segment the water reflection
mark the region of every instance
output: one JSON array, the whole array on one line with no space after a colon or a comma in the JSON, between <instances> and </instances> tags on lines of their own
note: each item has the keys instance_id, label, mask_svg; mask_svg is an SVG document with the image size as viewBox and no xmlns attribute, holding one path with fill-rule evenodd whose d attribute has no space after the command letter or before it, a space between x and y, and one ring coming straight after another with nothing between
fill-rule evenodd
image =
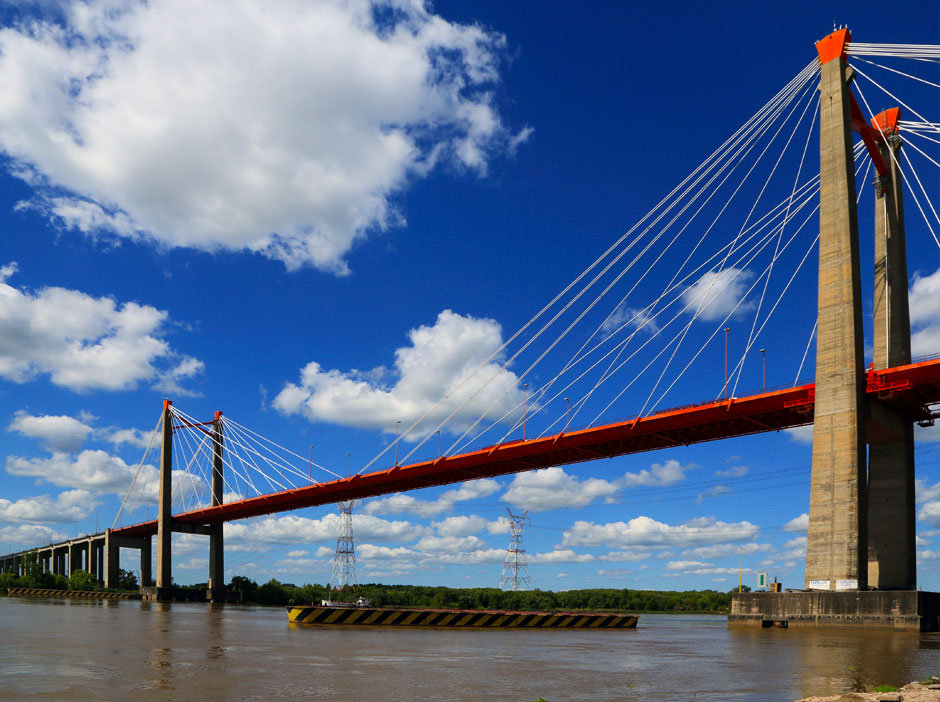
<instances>
[{"instance_id":1,"label":"water reflection","mask_svg":"<svg viewBox=\"0 0 940 702\"><path fill-rule=\"evenodd\" d=\"M923 674L925 660L933 660L936 666L936 652L940 652L940 637L935 634L920 634L907 632L793 629L756 629L736 628L728 630L731 655L737 659L751 660L759 656L769 675L781 678L787 676L798 681L799 696L831 695L850 690L865 690L881 684L903 685Z\"/></svg>"}]
</instances>

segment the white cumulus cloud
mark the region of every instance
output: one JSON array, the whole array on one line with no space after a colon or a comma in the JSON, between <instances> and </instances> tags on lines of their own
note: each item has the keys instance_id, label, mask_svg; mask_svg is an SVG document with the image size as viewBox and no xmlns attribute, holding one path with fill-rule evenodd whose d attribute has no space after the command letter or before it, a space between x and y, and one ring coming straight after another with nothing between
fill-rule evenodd
<instances>
[{"instance_id":1,"label":"white cumulus cloud","mask_svg":"<svg viewBox=\"0 0 940 702\"><path fill-rule=\"evenodd\" d=\"M623 490L638 487L656 487L673 485L685 479L685 472L696 467L695 464L682 465L678 461L671 459L661 463L653 463L650 468L635 472L627 472L621 477L610 481L599 478L580 478L567 474L563 468L556 466L545 469L517 474L501 499L532 511L541 511L561 508L584 507L600 497L611 503Z\"/></svg>"},{"instance_id":2,"label":"white cumulus cloud","mask_svg":"<svg viewBox=\"0 0 940 702\"><path fill-rule=\"evenodd\" d=\"M8 427L8 431L14 431L30 438L40 439L49 451L66 453L78 451L93 431L92 427L70 416L61 416L46 415L38 416L30 415L23 411L18 411Z\"/></svg>"},{"instance_id":3,"label":"white cumulus cloud","mask_svg":"<svg viewBox=\"0 0 940 702\"><path fill-rule=\"evenodd\" d=\"M730 267L720 271L708 271L682 293L682 302L689 314L698 314L699 319L706 321L723 319L730 314L737 316L754 307L754 302L740 302L749 289L749 283L753 278L753 272Z\"/></svg>"},{"instance_id":4,"label":"white cumulus cloud","mask_svg":"<svg viewBox=\"0 0 940 702\"><path fill-rule=\"evenodd\" d=\"M333 512L318 519L313 519L292 515L265 518L243 522L230 522L225 525L226 545L230 539L233 544L270 544L307 545L312 542L335 541L339 526L339 516ZM429 528L403 521L390 521L368 515L353 514L353 531L356 539L369 539L387 542L400 542L419 538L429 533Z\"/></svg>"},{"instance_id":5,"label":"white cumulus cloud","mask_svg":"<svg viewBox=\"0 0 940 702\"><path fill-rule=\"evenodd\" d=\"M100 450L86 450L74 457L64 454L55 454L47 458L26 458L10 455L5 463L8 474L29 477L35 477L57 486L85 489L108 493L125 494L132 481L137 469L118 458Z\"/></svg>"},{"instance_id":6,"label":"white cumulus cloud","mask_svg":"<svg viewBox=\"0 0 940 702\"><path fill-rule=\"evenodd\" d=\"M812 445L814 432L813 431L813 424L789 428L784 430L791 440L797 443L808 445Z\"/></svg>"},{"instance_id":7,"label":"white cumulus cloud","mask_svg":"<svg viewBox=\"0 0 940 702\"><path fill-rule=\"evenodd\" d=\"M912 330L912 357L936 354L940 348L940 268L933 273L926 276L915 274L909 290L910 319Z\"/></svg>"},{"instance_id":8,"label":"white cumulus cloud","mask_svg":"<svg viewBox=\"0 0 940 702\"><path fill-rule=\"evenodd\" d=\"M808 513L804 513L787 522L783 527L783 531L792 532L808 531Z\"/></svg>"},{"instance_id":9,"label":"white cumulus cloud","mask_svg":"<svg viewBox=\"0 0 940 702\"><path fill-rule=\"evenodd\" d=\"M701 547L694 549L684 550L681 555L688 558L699 559L716 559L740 554L742 547L745 554L751 554L761 552L766 552L772 550L771 544L760 544L751 542L743 545L731 544L710 545Z\"/></svg>"},{"instance_id":10,"label":"white cumulus cloud","mask_svg":"<svg viewBox=\"0 0 940 702\"><path fill-rule=\"evenodd\" d=\"M434 536L428 535L419 540L414 547L422 552L439 553L452 553L477 550L484 546L484 542L479 538L473 535L465 536Z\"/></svg>"},{"instance_id":11,"label":"white cumulus cloud","mask_svg":"<svg viewBox=\"0 0 940 702\"><path fill-rule=\"evenodd\" d=\"M59 542L66 538L66 533L47 526L31 524L23 524L16 526L9 526L0 528L0 543L8 544L14 548L23 549Z\"/></svg>"},{"instance_id":12,"label":"white cumulus cloud","mask_svg":"<svg viewBox=\"0 0 940 702\"><path fill-rule=\"evenodd\" d=\"M644 469L637 473L626 473L622 482L626 487L643 486L666 486L673 485L685 479L685 471L695 468L695 464L682 465L674 459L670 459L661 464L653 463L649 470Z\"/></svg>"},{"instance_id":13,"label":"white cumulus cloud","mask_svg":"<svg viewBox=\"0 0 940 702\"><path fill-rule=\"evenodd\" d=\"M565 472L563 468L557 466L541 470L517 474L510 486L500 499L531 511L540 511L572 507L583 507L600 497L609 497L619 493L619 488L614 484L604 479L594 478L580 479Z\"/></svg>"},{"instance_id":14,"label":"white cumulus cloud","mask_svg":"<svg viewBox=\"0 0 940 702\"><path fill-rule=\"evenodd\" d=\"M475 534L484 530L491 534L508 532L508 521L505 517L492 521L476 515L459 515L448 517L438 522L432 522L431 526L436 529L439 535L461 537Z\"/></svg>"},{"instance_id":15,"label":"white cumulus cloud","mask_svg":"<svg viewBox=\"0 0 940 702\"><path fill-rule=\"evenodd\" d=\"M86 490L71 490L61 493L54 498L44 495L12 501L0 498L0 521L6 522L29 523L51 522L58 523L70 523L82 520L100 503Z\"/></svg>"},{"instance_id":16,"label":"white cumulus cloud","mask_svg":"<svg viewBox=\"0 0 940 702\"><path fill-rule=\"evenodd\" d=\"M918 503L936 500L940 500L940 481L931 485L924 479L918 477L915 481L915 498Z\"/></svg>"},{"instance_id":17,"label":"white cumulus cloud","mask_svg":"<svg viewBox=\"0 0 940 702\"><path fill-rule=\"evenodd\" d=\"M607 545L615 548L632 547L650 548L669 547L687 548L702 545L750 541L759 534L759 527L746 521L734 523L725 523L709 517L696 518L683 524L669 525L645 516L638 516L626 522L616 522L601 524L578 520L564 532L562 544L566 546L594 546Z\"/></svg>"},{"instance_id":18,"label":"white cumulus cloud","mask_svg":"<svg viewBox=\"0 0 940 702\"><path fill-rule=\"evenodd\" d=\"M389 385L374 377L380 374L323 370L317 362L311 362L302 370L299 384L287 383L271 404L284 414L301 414L312 421L325 421L341 425L395 432L396 422L401 421L403 431L427 411L432 411L424 423L428 431L456 410L456 415L446 426L446 431L461 432L494 404L489 416L497 419L508 413L512 419L521 412L523 397L516 375L508 370L501 370L497 357L488 362L502 344L501 327L493 320L464 316L445 309L433 325L419 327L408 332L411 345L397 348ZM470 381L461 384L483 363L487 363ZM421 430L419 426L407 439L418 439ZM473 392L475 396L461 407ZM435 406L446 395L447 399Z\"/></svg>"},{"instance_id":19,"label":"white cumulus cloud","mask_svg":"<svg viewBox=\"0 0 940 702\"><path fill-rule=\"evenodd\" d=\"M917 518L931 526L940 528L940 500L923 503L917 513Z\"/></svg>"},{"instance_id":20,"label":"white cumulus cloud","mask_svg":"<svg viewBox=\"0 0 940 702\"><path fill-rule=\"evenodd\" d=\"M563 563L584 563L593 561L597 558L594 555L585 553L578 553L571 549L557 549L546 553L537 553L530 558L530 562L534 564Z\"/></svg>"},{"instance_id":21,"label":"white cumulus cloud","mask_svg":"<svg viewBox=\"0 0 940 702\"><path fill-rule=\"evenodd\" d=\"M178 379L191 377L203 367L200 361L177 354L162 337L169 314L150 306L131 302L121 304L110 298L95 298L79 291L55 287L44 288L36 292L14 288L5 281L16 271L15 263L0 268L0 377L16 383L23 383L45 374L56 385L76 391L135 389L139 382L153 381L158 385L165 384L166 377Z\"/></svg>"},{"instance_id":22,"label":"white cumulus cloud","mask_svg":"<svg viewBox=\"0 0 940 702\"><path fill-rule=\"evenodd\" d=\"M370 500L363 506L362 511L368 514L398 514L409 513L428 518L450 511L455 503L489 495L499 489L499 483L494 479L481 479L462 483L458 488L447 490L434 500L423 500L404 493L397 493L384 498Z\"/></svg>"},{"instance_id":23,"label":"white cumulus cloud","mask_svg":"<svg viewBox=\"0 0 940 702\"><path fill-rule=\"evenodd\" d=\"M433 13L427 3L392 0L270 0L264 3L218 0L90 0L63 3L62 22L32 21L0 30L0 147L11 160L13 172L37 190L32 205L64 226L92 235L152 240L163 246L257 251L292 268L307 264L342 273L345 253L368 232L403 223L394 199L412 180L424 176L438 163L483 174L494 154L510 153L531 133L528 127L513 135L503 124L493 98L506 37L475 24L452 23Z\"/></svg>"},{"instance_id":24,"label":"white cumulus cloud","mask_svg":"<svg viewBox=\"0 0 940 702\"><path fill-rule=\"evenodd\" d=\"M152 465L137 466L128 464L119 457L113 456L104 451L88 449L75 455L56 453L44 458L27 458L11 455L6 458L6 472L12 475L37 478L40 482L99 493L108 493L130 497L127 508L134 509L141 505L153 505L157 503L159 486L159 471ZM209 486L202 477L175 468L171 477L175 504L196 500L191 506L206 506L209 495ZM132 483L136 484L134 490L129 493Z\"/></svg>"}]
</instances>

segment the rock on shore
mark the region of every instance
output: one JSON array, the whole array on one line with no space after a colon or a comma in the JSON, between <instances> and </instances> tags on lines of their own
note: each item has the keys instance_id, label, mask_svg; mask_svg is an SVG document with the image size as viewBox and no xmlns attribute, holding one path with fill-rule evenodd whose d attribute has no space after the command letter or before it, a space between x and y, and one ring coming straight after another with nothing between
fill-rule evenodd
<instances>
[{"instance_id":1,"label":"rock on shore","mask_svg":"<svg viewBox=\"0 0 940 702\"><path fill-rule=\"evenodd\" d=\"M900 688L898 692L860 692L844 693L839 695L820 697L816 696L804 698L796 702L940 702L940 676L935 676L929 681L913 682Z\"/></svg>"}]
</instances>

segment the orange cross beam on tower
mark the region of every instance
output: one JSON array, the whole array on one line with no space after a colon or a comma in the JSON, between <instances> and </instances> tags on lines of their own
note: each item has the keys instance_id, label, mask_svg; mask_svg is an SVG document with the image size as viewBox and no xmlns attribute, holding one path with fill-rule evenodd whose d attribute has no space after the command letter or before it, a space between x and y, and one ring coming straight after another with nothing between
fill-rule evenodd
<instances>
[{"instance_id":1,"label":"orange cross beam on tower","mask_svg":"<svg viewBox=\"0 0 940 702\"><path fill-rule=\"evenodd\" d=\"M889 170L877 144L885 140L881 131L867 122L854 96L850 91L851 121L853 130L860 134L879 175L883 177L889 175ZM816 43L820 64L824 64L834 60L846 61L848 47L851 41L851 34L848 29L839 29ZM851 81L854 76L854 72L847 77L847 81Z\"/></svg>"}]
</instances>

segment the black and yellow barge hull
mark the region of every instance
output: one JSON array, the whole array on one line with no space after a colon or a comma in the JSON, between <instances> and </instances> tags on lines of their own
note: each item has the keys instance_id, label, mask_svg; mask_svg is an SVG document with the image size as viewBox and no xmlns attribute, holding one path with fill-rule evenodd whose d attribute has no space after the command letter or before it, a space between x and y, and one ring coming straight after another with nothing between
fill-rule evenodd
<instances>
[{"instance_id":1,"label":"black and yellow barge hull","mask_svg":"<svg viewBox=\"0 0 940 702\"><path fill-rule=\"evenodd\" d=\"M308 606L291 605L287 607L290 622L302 624L376 626L493 628L557 628L561 629L582 628L608 629L615 628L636 628L638 619L636 615L604 613L535 612L463 610L443 609L358 607L342 608L312 605Z\"/></svg>"}]
</instances>

